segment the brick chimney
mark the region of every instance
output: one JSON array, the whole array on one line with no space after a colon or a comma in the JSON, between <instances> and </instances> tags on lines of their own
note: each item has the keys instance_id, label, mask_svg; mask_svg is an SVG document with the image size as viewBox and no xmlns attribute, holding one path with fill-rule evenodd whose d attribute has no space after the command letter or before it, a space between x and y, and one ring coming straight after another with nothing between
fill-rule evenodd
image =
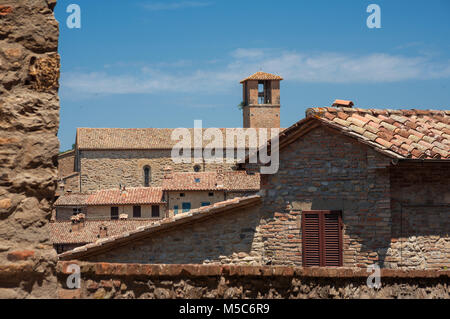
<instances>
[{"instance_id":1,"label":"brick chimney","mask_svg":"<svg viewBox=\"0 0 450 319\"><path fill-rule=\"evenodd\" d=\"M71 231L73 232L78 231L84 227L85 223L85 214L81 213L71 217Z\"/></svg>"},{"instance_id":2,"label":"brick chimney","mask_svg":"<svg viewBox=\"0 0 450 319\"><path fill-rule=\"evenodd\" d=\"M217 171L217 175L216 186L218 188L222 188L224 185L224 174L223 169L219 168Z\"/></svg>"},{"instance_id":3,"label":"brick chimney","mask_svg":"<svg viewBox=\"0 0 450 319\"><path fill-rule=\"evenodd\" d=\"M354 103L351 101L346 100L342 100L336 99L332 105L334 107L345 107L350 108L354 106Z\"/></svg>"},{"instance_id":4,"label":"brick chimney","mask_svg":"<svg viewBox=\"0 0 450 319\"><path fill-rule=\"evenodd\" d=\"M98 237L100 238L104 238L108 237L108 235L107 226L106 226L102 224L102 225L99 226L99 233Z\"/></svg>"}]
</instances>

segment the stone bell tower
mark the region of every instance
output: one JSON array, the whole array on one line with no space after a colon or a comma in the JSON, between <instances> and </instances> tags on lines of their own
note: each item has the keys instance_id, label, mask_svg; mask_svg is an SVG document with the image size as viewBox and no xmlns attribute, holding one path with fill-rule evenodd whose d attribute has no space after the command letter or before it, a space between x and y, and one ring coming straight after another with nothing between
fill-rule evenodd
<instances>
[{"instance_id":1,"label":"stone bell tower","mask_svg":"<svg viewBox=\"0 0 450 319\"><path fill-rule=\"evenodd\" d=\"M240 81L243 85L243 128L280 128L280 81L283 80L282 77L276 75L263 72L258 72Z\"/></svg>"}]
</instances>

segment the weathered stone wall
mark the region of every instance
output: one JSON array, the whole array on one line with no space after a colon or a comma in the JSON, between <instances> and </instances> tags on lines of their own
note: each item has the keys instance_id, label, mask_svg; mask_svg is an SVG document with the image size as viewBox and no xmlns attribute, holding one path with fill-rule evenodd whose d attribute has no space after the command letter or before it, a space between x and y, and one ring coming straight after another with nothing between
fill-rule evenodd
<instances>
[{"instance_id":1,"label":"weathered stone wall","mask_svg":"<svg viewBox=\"0 0 450 319\"><path fill-rule=\"evenodd\" d=\"M49 241L49 231L48 224L51 214L51 205L55 192L59 143L56 135L59 123L59 101L57 96L59 73L59 56L57 52L58 38L58 24L54 18L53 11L56 0L0 0L0 7L0 210L0 298L56 297L55 254Z\"/></svg>"},{"instance_id":2,"label":"weathered stone wall","mask_svg":"<svg viewBox=\"0 0 450 319\"><path fill-rule=\"evenodd\" d=\"M383 268L385 255L390 244L391 226L389 176L389 159L353 139L328 128L318 127L284 148L280 150L280 165L278 173L274 175L268 175L262 187L265 194L263 206L266 213L270 215L263 236L265 240L265 251L267 258L271 258L274 264L285 264L302 265L301 214L303 210L341 210L344 225L343 234L343 265L349 267L359 266L361 267L378 262Z\"/></svg>"},{"instance_id":3,"label":"weathered stone wall","mask_svg":"<svg viewBox=\"0 0 450 319\"><path fill-rule=\"evenodd\" d=\"M280 128L280 105L249 105L243 107L243 128Z\"/></svg>"},{"instance_id":4,"label":"weathered stone wall","mask_svg":"<svg viewBox=\"0 0 450 319\"><path fill-rule=\"evenodd\" d=\"M125 246L115 248L109 251L85 258L86 260L100 262L140 263L147 264L151 263L190 264L216 263L229 264L265 264L263 257L263 245L261 233L261 216L259 207L252 207L245 211L227 212L223 213L218 216L175 228L129 243Z\"/></svg>"},{"instance_id":5,"label":"weathered stone wall","mask_svg":"<svg viewBox=\"0 0 450 319\"><path fill-rule=\"evenodd\" d=\"M387 261L392 268L405 267L418 269L443 268L450 268L450 164L444 163L407 163L401 162L391 169L392 219L393 223L392 232L392 244L390 250L390 256Z\"/></svg>"},{"instance_id":6,"label":"weathered stone wall","mask_svg":"<svg viewBox=\"0 0 450 319\"><path fill-rule=\"evenodd\" d=\"M61 154L59 154L58 159L58 178L60 178L73 174L75 171L75 150L72 150Z\"/></svg>"},{"instance_id":7,"label":"weathered stone wall","mask_svg":"<svg viewBox=\"0 0 450 319\"><path fill-rule=\"evenodd\" d=\"M105 150L91 151L81 150L79 158L81 169L81 192L87 192L102 189L109 189L118 187L119 183L128 187L144 187L144 166L150 166L151 170L151 175L150 186L161 186L164 175L164 167L171 166L173 172L194 172L194 165L201 165L201 171L215 171L220 168L226 171L231 170L236 165L233 163L199 163L174 163L171 158L171 150L119 150L103 151Z\"/></svg>"},{"instance_id":8,"label":"weathered stone wall","mask_svg":"<svg viewBox=\"0 0 450 319\"><path fill-rule=\"evenodd\" d=\"M150 298L154 299L171 298L285 298L296 299L313 298L317 299L385 298L405 299L410 298L450 298L450 290L448 286L450 271L415 271L381 270L381 288L375 289L367 287L367 278L369 274L365 269L329 269L262 266L170 265L153 265L90 263L79 263L81 270L81 289L67 289L66 282L68 276L67 265L75 262L69 261L58 263L59 298L94 298L98 299L109 298Z\"/></svg>"}]
</instances>

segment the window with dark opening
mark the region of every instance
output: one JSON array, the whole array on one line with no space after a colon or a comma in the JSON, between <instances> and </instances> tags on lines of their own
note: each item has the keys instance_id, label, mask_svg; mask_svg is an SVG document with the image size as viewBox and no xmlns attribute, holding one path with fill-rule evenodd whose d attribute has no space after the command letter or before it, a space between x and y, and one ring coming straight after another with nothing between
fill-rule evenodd
<instances>
[{"instance_id":1,"label":"window with dark opening","mask_svg":"<svg viewBox=\"0 0 450 319\"><path fill-rule=\"evenodd\" d=\"M150 168L149 166L145 166L144 169L144 185L145 187L149 187L150 183Z\"/></svg>"},{"instance_id":2,"label":"window with dark opening","mask_svg":"<svg viewBox=\"0 0 450 319\"><path fill-rule=\"evenodd\" d=\"M209 192L208 195L209 197L213 197L214 195L214 193L213 192Z\"/></svg>"},{"instance_id":3,"label":"window with dark opening","mask_svg":"<svg viewBox=\"0 0 450 319\"><path fill-rule=\"evenodd\" d=\"M160 217L160 209L159 205L153 205L152 208L152 217Z\"/></svg>"},{"instance_id":4,"label":"window with dark opening","mask_svg":"<svg viewBox=\"0 0 450 319\"><path fill-rule=\"evenodd\" d=\"M200 172L201 168L200 165L195 165L194 168L195 173L196 172Z\"/></svg>"},{"instance_id":5,"label":"window with dark opening","mask_svg":"<svg viewBox=\"0 0 450 319\"><path fill-rule=\"evenodd\" d=\"M191 203L189 202L185 202L183 203L182 204L182 211L183 213L188 212L190 211L191 207Z\"/></svg>"},{"instance_id":6,"label":"window with dark opening","mask_svg":"<svg viewBox=\"0 0 450 319\"><path fill-rule=\"evenodd\" d=\"M119 216L119 208L117 207L111 207L111 220L118 220Z\"/></svg>"},{"instance_id":7,"label":"window with dark opening","mask_svg":"<svg viewBox=\"0 0 450 319\"><path fill-rule=\"evenodd\" d=\"M334 266L338 267L343 265L342 248L342 215L340 211L303 211L302 218L302 258L304 267L317 266Z\"/></svg>"},{"instance_id":8,"label":"window with dark opening","mask_svg":"<svg viewBox=\"0 0 450 319\"><path fill-rule=\"evenodd\" d=\"M180 193L180 197L184 197L186 195L184 193Z\"/></svg>"},{"instance_id":9,"label":"window with dark opening","mask_svg":"<svg viewBox=\"0 0 450 319\"><path fill-rule=\"evenodd\" d=\"M209 206L210 204L210 202L202 202L201 204L202 208L204 206Z\"/></svg>"},{"instance_id":10,"label":"window with dark opening","mask_svg":"<svg viewBox=\"0 0 450 319\"><path fill-rule=\"evenodd\" d=\"M141 216L141 206L133 206L133 218L140 218Z\"/></svg>"},{"instance_id":11,"label":"window with dark opening","mask_svg":"<svg viewBox=\"0 0 450 319\"><path fill-rule=\"evenodd\" d=\"M173 207L174 211L174 215L177 215L178 213L178 205L174 205L174 209Z\"/></svg>"}]
</instances>

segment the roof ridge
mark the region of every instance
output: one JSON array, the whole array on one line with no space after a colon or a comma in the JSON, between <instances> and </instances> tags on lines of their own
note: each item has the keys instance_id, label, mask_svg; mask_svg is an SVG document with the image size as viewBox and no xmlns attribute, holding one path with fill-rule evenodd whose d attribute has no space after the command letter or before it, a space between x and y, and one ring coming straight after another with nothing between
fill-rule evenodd
<instances>
[{"instance_id":1,"label":"roof ridge","mask_svg":"<svg viewBox=\"0 0 450 319\"><path fill-rule=\"evenodd\" d=\"M371 114L380 115L400 114L408 116L413 115L442 115L446 116L450 115L450 110L423 109L366 109L354 107L350 108L346 107L311 107L306 110L306 116L313 114L325 112L334 113L340 112L357 113L367 113Z\"/></svg>"}]
</instances>

